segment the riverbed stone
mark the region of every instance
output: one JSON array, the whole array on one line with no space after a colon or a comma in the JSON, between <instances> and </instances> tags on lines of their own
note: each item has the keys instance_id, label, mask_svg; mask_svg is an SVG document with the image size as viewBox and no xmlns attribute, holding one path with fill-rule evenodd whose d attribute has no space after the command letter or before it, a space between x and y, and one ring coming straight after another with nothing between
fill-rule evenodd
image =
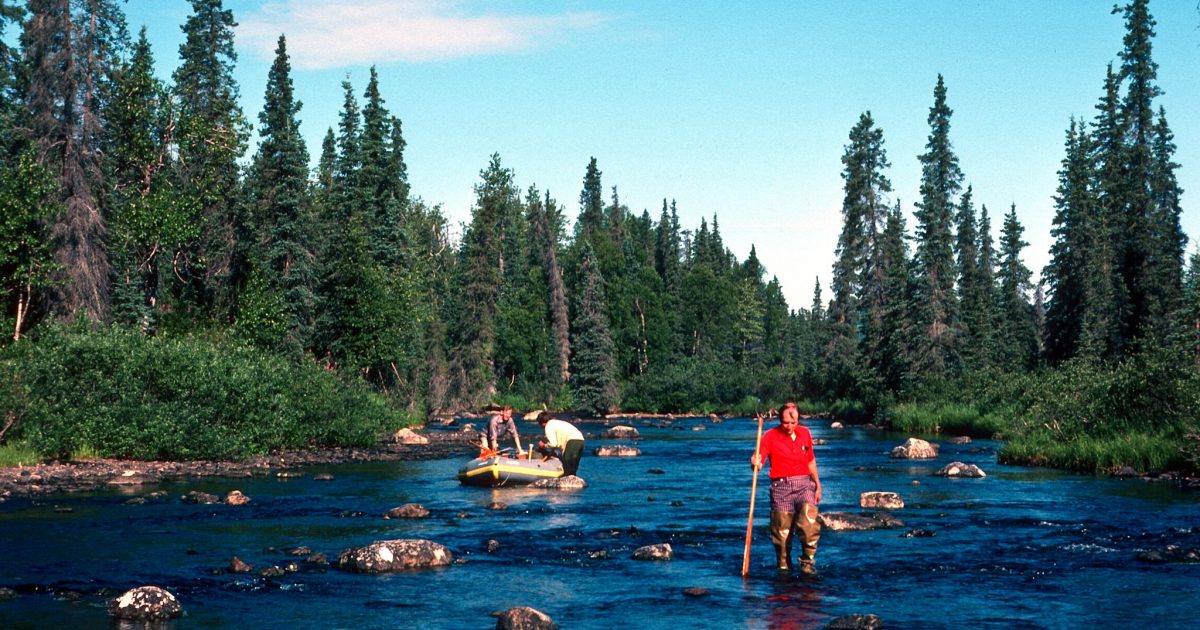
<instances>
[{"instance_id":1,"label":"riverbed stone","mask_svg":"<svg viewBox=\"0 0 1200 630\"><path fill-rule=\"evenodd\" d=\"M429 517L431 513L427 508L417 503L408 503L390 510L383 515L384 519L420 519Z\"/></svg>"},{"instance_id":2,"label":"riverbed stone","mask_svg":"<svg viewBox=\"0 0 1200 630\"><path fill-rule=\"evenodd\" d=\"M837 617L832 620L825 626L825 630L877 630L883 628L882 620L877 615L871 614L853 614Z\"/></svg>"},{"instance_id":3,"label":"riverbed stone","mask_svg":"<svg viewBox=\"0 0 1200 630\"><path fill-rule=\"evenodd\" d=\"M220 503L221 499L215 495L193 490L182 496L181 501L185 503L201 504L206 505Z\"/></svg>"},{"instance_id":4,"label":"riverbed stone","mask_svg":"<svg viewBox=\"0 0 1200 630\"><path fill-rule=\"evenodd\" d=\"M869 509L877 509L896 510L904 508L904 502L900 495L894 492L877 491L861 492L860 499L860 506Z\"/></svg>"},{"instance_id":5,"label":"riverbed stone","mask_svg":"<svg viewBox=\"0 0 1200 630\"><path fill-rule=\"evenodd\" d=\"M831 423L830 428L833 429L843 429L844 425L840 422L835 421Z\"/></svg>"},{"instance_id":6,"label":"riverbed stone","mask_svg":"<svg viewBox=\"0 0 1200 630\"><path fill-rule=\"evenodd\" d=\"M817 518L823 527L833 531L862 531L900 527L904 525L903 521L898 519L886 512L880 512L865 514L857 514L846 512L821 512Z\"/></svg>"},{"instance_id":7,"label":"riverbed stone","mask_svg":"<svg viewBox=\"0 0 1200 630\"><path fill-rule=\"evenodd\" d=\"M587 482L578 476L572 475L561 476L563 477L542 479L532 483L530 487L566 490L582 489L587 487Z\"/></svg>"},{"instance_id":8,"label":"riverbed stone","mask_svg":"<svg viewBox=\"0 0 1200 630\"><path fill-rule=\"evenodd\" d=\"M608 445L595 448L594 455L601 457L635 457L641 455L640 449L631 446L621 445Z\"/></svg>"},{"instance_id":9,"label":"riverbed stone","mask_svg":"<svg viewBox=\"0 0 1200 630\"><path fill-rule=\"evenodd\" d=\"M634 427L626 425L617 425L606 430L602 433L602 437L608 439L630 439L640 437L638 430Z\"/></svg>"},{"instance_id":10,"label":"riverbed stone","mask_svg":"<svg viewBox=\"0 0 1200 630\"><path fill-rule=\"evenodd\" d=\"M225 504L235 506L239 506L248 504L252 501L248 496L244 495L240 490L233 490L228 493L224 501Z\"/></svg>"},{"instance_id":11,"label":"riverbed stone","mask_svg":"<svg viewBox=\"0 0 1200 630\"><path fill-rule=\"evenodd\" d=\"M908 438L905 443L892 449L890 453L891 458L900 459L930 459L938 457L938 446L927 441L916 438Z\"/></svg>"},{"instance_id":12,"label":"riverbed stone","mask_svg":"<svg viewBox=\"0 0 1200 630\"><path fill-rule=\"evenodd\" d=\"M522 606L494 613L492 615L498 617L495 630L558 630L558 627L549 616L533 608Z\"/></svg>"},{"instance_id":13,"label":"riverbed stone","mask_svg":"<svg viewBox=\"0 0 1200 630\"><path fill-rule=\"evenodd\" d=\"M672 546L668 543L661 543L661 544L642 546L635 550L632 556L633 559L644 560L670 560L674 556Z\"/></svg>"},{"instance_id":14,"label":"riverbed stone","mask_svg":"<svg viewBox=\"0 0 1200 630\"><path fill-rule=\"evenodd\" d=\"M1141 552L1137 554L1137 559L1142 562L1159 564L1168 563L1200 563L1200 548L1187 548L1172 544L1160 549L1152 549Z\"/></svg>"},{"instance_id":15,"label":"riverbed stone","mask_svg":"<svg viewBox=\"0 0 1200 630\"><path fill-rule=\"evenodd\" d=\"M128 590L122 595L107 602L107 610L110 616L123 620L142 621L157 621L175 618L180 616L183 610L181 605L174 595L161 587L147 585Z\"/></svg>"},{"instance_id":16,"label":"riverbed stone","mask_svg":"<svg viewBox=\"0 0 1200 630\"><path fill-rule=\"evenodd\" d=\"M935 474L938 476L953 477L980 478L986 477L986 473L976 465L972 464L966 464L956 461L945 466Z\"/></svg>"},{"instance_id":17,"label":"riverbed stone","mask_svg":"<svg viewBox=\"0 0 1200 630\"><path fill-rule=\"evenodd\" d=\"M255 570L253 566L245 562L236 556L232 556L228 570L232 573L249 573Z\"/></svg>"},{"instance_id":18,"label":"riverbed stone","mask_svg":"<svg viewBox=\"0 0 1200 630\"><path fill-rule=\"evenodd\" d=\"M362 573L386 573L406 570L450 565L454 560L449 549L443 545L429 540L419 539L395 539L376 541L365 547L348 549L339 554L338 569Z\"/></svg>"},{"instance_id":19,"label":"riverbed stone","mask_svg":"<svg viewBox=\"0 0 1200 630\"><path fill-rule=\"evenodd\" d=\"M947 439L946 441L951 444L967 444L972 442L972 439L968 436L955 436Z\"/></svg>"},{"instance_id":20,"label":"riverbed stone","mask_svg":"<svg viewBox=\"0 0 1200 630\"><path fill-rule=\"evenodd\" d=\"M701 598L709 596L711 592L707 589L702 587L690 587L683 589L682 593L685 597L694 598Z\"/></svg>"}]
</instances>

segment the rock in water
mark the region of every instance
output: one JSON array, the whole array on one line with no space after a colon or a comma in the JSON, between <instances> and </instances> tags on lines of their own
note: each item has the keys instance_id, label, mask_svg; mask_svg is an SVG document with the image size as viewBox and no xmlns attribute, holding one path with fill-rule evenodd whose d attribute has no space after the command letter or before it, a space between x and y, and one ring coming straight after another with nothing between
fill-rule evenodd
<instances>
[{"instance_id":1,"label":"rock in water","mask_svg":"<svg viewBox=\"0 0 1200 630\"><path fill-rule=\"evenodd\" d=\"M384 514L384 519L402 519L400 518L415 519L426 518L430 516L430 511L420 504L414 503L410 503L392 509Z\"/></svg>"},{"instance_id":2,"label":"rock in water","mask_svg":"<svg viewBox=\"0 0 1200 630\"><path fill-rule=\"evenodd\" d=\"M952 462L937 472L936 475L940 476L953 477L981 478L986 477L986 473L977 466L972 464L965 464L961 462Z\"/></svg>"},{"instance_id":3,"label":"rock in water","mask_svg":"<svg viewBox=\"0 0 1200 630\"><path fill-rule=\"evenodd\" d=\"M663 543L661 544L644 546L636 549L632 557L641 560L670 560L673 556L673 551L669 543Z\"/></svg>"},{"instance_id":4,"label":"rock in water","mask_svg":"<svg viewBox=\"0 0 1200 630\"><path fill-rule=\"evenodd\" d=\"M890 454L891 458L902 459L930 459L938 457L938 447L924 440L913 438L908 438L904 444L893 448Z\"/></svg>"},{"instance_id":5,"label":"rock in water","mask_svg":"<svg viewBox=\"0 0 1200 630\"><path fill-rule=\"evenodd\" d=\"M337 568L349 571L363 573L385 573L413 569L450 565L453 559L448 547L432 541L420 539L396 539L372 542L369 546L343 551L339 556Z\"/></svg>"},{"instance_id":6,"label":"rock in water","mask_svg":"<svg viewBox=\"0 0 1200 630\"><path fill-rule=\"evenodd\" d=\"M498 630L558 630L558 626L552 621L550 617L535 609L528 607L514 607L502 612L492 613L499 618L495 627Z\"/></svg>"},{"instance_id":7,"label":"rock in water","mask_svg":"<svg viewBox=\"0 0 1200 630\"><path fill-rule=\"evenodd\" d=\"M594 454L601 457L633 457L641 455L640 449L631 446L619 445L610 445L608 446L602 446L595 449Z\"/></svg>"},{"instance_id":8,"label":"rock in water","mask_svg":"<svg viewBox=\"0 0 1200 630\"><path fill-rule=\"evenodd\" d=\"M893 492L871 491L860 494L860 506L864 508L873 509L886 509L891 510L904 508L904 503L899 494Z\"/></svg>"},{"instance_id":9,"label":"rock in water","mask_svg":"<svg viewBox=\"0 0 1200 630\"><path fill-rule=\"evenodd\" d=\"M224 503L228 505L238 506L250 503L251 499L238 490L232 490L225 498Z\"/></svg>"},{"instance_id":10,"label":"rock in water","mask_svg":"<svg viewBox=\"0 0 1200 630\"><path fill-rule=\"evenodd\" d=\"M835 618L828 623L825 627L826 630L877 630L883 627L881 619L877 616L873 614L854 614Z\"/></svg>"},{"instance_id":11,"label":"rock in water","mask_svg":"<svg viewBox=\"0 0 1200 630\"><path fill-rule=\"evenodd\" d=\"M142 586L127 591L119 597L111 600L106 604L109 615L123 620L146 621L154 621L170 619L178 617L182 614L182 607L173 594L157 586Z\"/></svg>"},{"instance_id":12,"label":"rock in water","mask_svg":"<svg viewBox=\"0 0 1200 630\"><path fill-rule=\"evenodd\" d=\"M541 479L529 485L531 487L561 489L581 489L587 487L587 483L580 477L573 475L569 475L556 478Z\"/></svg>"},{"instance_id":13,"label":"rock in water","mask_svg":"<svg viewBox=\"0 0 1200 630\"><path fill-rule=\"evenodd\" d=\"M609 439L630 439L640 437L638 430L632 426L622 425L618 425L604 431L601 437Z\"/></svg>"},{"instance_id":14,"label":"rock in water","mask_svg":"<svg viewBox=\"0 0 1200 630\"><path fill-rule=\"evenodd\" d=\"M824 528L834 531L860 531L900 527L905 523L885 512L863 515L844 512L823 512L818 515L818 520Z\"/></svg>"}]
</instances>

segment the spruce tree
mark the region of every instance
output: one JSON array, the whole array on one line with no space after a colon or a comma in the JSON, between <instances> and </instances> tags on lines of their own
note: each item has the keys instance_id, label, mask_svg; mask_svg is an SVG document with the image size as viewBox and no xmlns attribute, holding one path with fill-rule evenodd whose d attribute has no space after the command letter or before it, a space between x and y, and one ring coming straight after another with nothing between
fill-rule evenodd
<instances>
[{"instance_id":1,"label":"spruce tree","mask_svg":"<svg viewBox=\"0 0 1200 630\"><path fill-rule=\"evenodd\" d=\"M578 298L572 341L574 371L572 392L576 409L586 416L602 416L613 410L617 403L617 383L613 341L605 312L606 302L603 277L591 246L585 241L582 249L581 264L582 286Z\"/></svg>"},{"instance_id":2,"label":"spruce tree","mask_svg":"<svg viewBox=\"0 0 1200 630\"><path fill-rule=\"evenodd\" d=\"M562 385L569 382L570 374L570 339L569 310L564 282L558 260L558 244L552 233L548 209L556 205L547 192L544 201L536 188L531 186L526 197L526 206L534 243L534 248L544 276L548 293L549 316L553 333L554 347L558 368L558 383Z\"/></svg>"},{"instance_id":3,"label":"spruce tree","mask_svg":"<svg viewBox=\"0 0 1200 630\"><path fill-rule=\"evenodd\" d=\"M922 165L921 200L917 205L917 220L915 261L918 269L916 303L919 309L916 360L921 375L941 375L952 369L956 361L960 343L956 336L958 309L954 291L955 269L951 228L956 195L960 189L963 176L949 138L951 110L946 103L946 90L943 79L939 74L929 115L930 133L925 152L918 157Z\"/></svg>"},{"instance_id":4,"label":"spruce tree","mask_svg":"<svg viewBox=\"0 0 1200 630\"><path fill-rule=\"evenodd\" d=\"M1000 365L1010 370L1024 370L1033 367L1037 354L1037 334L1029 297L1031 273L1021 259L1021 251L1029 244L1022 240L1024 230L1017 218L1014 204L1005 216L1000 245L1000 260L997 272L1000 286L1000 297L999 310L1001 318L999 329L1000 337L1005 342L998 346L1000 350Z\"/></svg>"},{"instance_id":5,"label":"spruce tree","mask_svg":"<svg viewBox=\"0 0 1200 630\"><path fill-rule=\"evenodd\" d=\"M878 335L873 336L866 353L866 363L887 391L899 392L907 386L913 374L912 342L916 325L912 301L915 282L912 276L912 265L909 259L905 221L899 202L887 215L887 221L882 237L880 266L883 278L880 305L882 313Z\"/></svg>"},{"instance_id":6,"label":"spruce tree","mask_svg":"<svg viewBox=\"0 0 1200 630\"><path fill-rule=\"evenodd\" d=\"M105 198L110 224L110 256L115 270L113 304L114 320L150 332L155 329L155 314L159 300L160 260L190 244L198 235L196 205L190 196L181 195L174 184L175 161L171 155L175 145L175 116L165 88L153 75L153 59L144 28L134 46L132 59L116 72L107 110L107 133L102 144L106 180L110 183ZM175 274L163 273L169 281Z\"/></svg>"},{"instance_id":7,"label":"spruce tree","mask_svg":"<svg viewBox=\"0 0 1200 630\"><path fill-rule=\"evenodd\" d=\"M299 126L298 114L302 105L295 97L285 37L280 36L265 92L265 104L259 115L261 140L248 179L252 208L251 214L257 233L251 257L262 277L262 286L274 295L267 303L282 304L283 336L271 344L296 357L311 346L316 305L314 290L317 280L313 227L314 222L309 201L308 180L308 154Z\"/></svg>"},{"instance_id":8,"label":"spruce tree","mask_svg":"<svg viewBox=\"0 0 1200 630\"><path fill-rule=\"evenodd\" d=\"M176 144L180 193L200 205L200 236L195 242L182 249L177 257L176 271L188 281L187 299L224 317L233 306L235 288L245 282L246 262L235 258L239 234L245 236L243 208L238 202L241 170L238 161L246 151L251 126L241 109L239 88L233 76L237 55L233 40L233 30L237 25L231 11L223 8L222 0L191 0L192 12L182 27L185 39L179 50L180 64L173 75L172 95L176 104Z\"/></svg>"},{"instance_id":9,"label":"spruce tree","mask_svg":"<svg viewBox=\"0 0 1200 630\"><path fill-rule=\"evenodd\" d=\"M103 98L119 59L129 46L123 13L113 0L93 0L79 5L69 0L31 0L21 40L25 66L29 74L26 102L32 118L32 128L40 153L40 162L54 170L59 183L60 213L54 218L51 229L56 263L65 275L50 293L50 308L59 317L81 316L94 320L106 320L109 314L110 268L104 243L107 233L98 191L103 189L100 173L100 143L105 118Z\"/></svg>"},{"instance_id":10,"label":"spruce tree","mask_svg":"<svg viewBox=\"0 0 1200 630\"><path fill-rule=\"evenodd\" d=\"M960 330L962 335L961 352L965 369L976 369L985 365L987 352L983 341L990 326L989 320L991 291L983 285L978 266L978 239L972 189L969 185L959 201L956 220L957 228L955 247L958 277L958 294L960 306Z\"/></svg>"}]
</instances>

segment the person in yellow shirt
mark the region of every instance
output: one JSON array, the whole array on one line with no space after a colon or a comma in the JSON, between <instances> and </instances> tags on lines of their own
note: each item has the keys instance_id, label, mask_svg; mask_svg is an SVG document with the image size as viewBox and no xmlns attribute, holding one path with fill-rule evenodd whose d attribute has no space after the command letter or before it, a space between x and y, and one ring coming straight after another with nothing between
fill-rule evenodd
<instances>
[{"instance_id":1,"label":"person in yellow shirt","mask_svg":"<svg viewBox=\"0 0 1200 630\"><path fill-rule=\"evenodd\" d=\"M564 472L564 476L575 475L582 455L584 440L583 434L574 426L568 422L556 419L547 411L541 411L538 416L538 421L544 428L546 440L539 442L539 450L545 454L552 452L562 460Z\"/></svg>"}]
</instances>

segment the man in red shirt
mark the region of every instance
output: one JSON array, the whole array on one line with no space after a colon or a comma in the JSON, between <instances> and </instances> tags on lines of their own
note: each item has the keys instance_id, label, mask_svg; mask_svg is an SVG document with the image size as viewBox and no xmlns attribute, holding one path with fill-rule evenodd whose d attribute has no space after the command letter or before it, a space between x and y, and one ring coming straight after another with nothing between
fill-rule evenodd
<instances>
[{"instance_id":1,"label":"man in red shirt","mask_svg":"<svg viewBox=\"0 0 1200 630\"><path fill-rule=\"evenodd\" d=\"M791 550L794 531L798 529L802 537L801 572L807 575L815 575L815 555L820 533L817 506L821 500L822 492L809 429L799 425L798 412L795 403L789 402L781 408L779 426L763 434L759 455L751 456L752 467L757 471L765 461L770 460L771 536L776 552L778 571L788 572L792 571Z\"/></svg>"}]
</instances>

